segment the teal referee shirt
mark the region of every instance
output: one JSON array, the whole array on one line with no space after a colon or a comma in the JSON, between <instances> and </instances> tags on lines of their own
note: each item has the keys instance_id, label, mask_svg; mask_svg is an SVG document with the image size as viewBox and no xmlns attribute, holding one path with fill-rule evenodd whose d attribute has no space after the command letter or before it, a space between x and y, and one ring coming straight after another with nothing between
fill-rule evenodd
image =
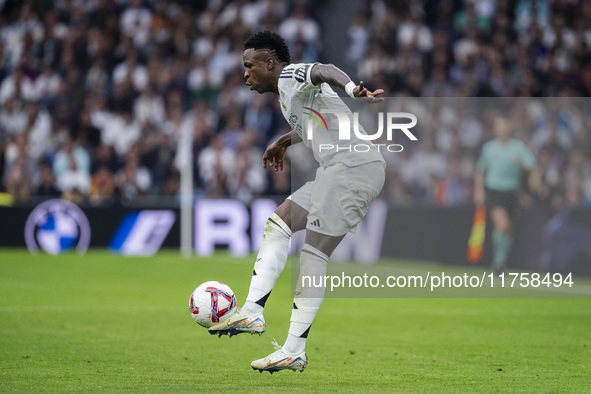
<instances>
[{"instance_id":1,"label":"teal referee shirt","mask_svg":"<svg viewBox=\"0 0 591 394\"><path fill-rule=\"evenodd\" d=\"M483 171L485 175L484 180L485 187L492 190L503 192L514 191L518 189L520 185L523 170L521 166L531 168L536 165L536 161L533 155L523 143L516 139L510 139L503 145L499 140L495 139L484 144L477 166L479 170ZM516 161L522 165L520 166L514 162Z\"/></svg>"}]
</instances>

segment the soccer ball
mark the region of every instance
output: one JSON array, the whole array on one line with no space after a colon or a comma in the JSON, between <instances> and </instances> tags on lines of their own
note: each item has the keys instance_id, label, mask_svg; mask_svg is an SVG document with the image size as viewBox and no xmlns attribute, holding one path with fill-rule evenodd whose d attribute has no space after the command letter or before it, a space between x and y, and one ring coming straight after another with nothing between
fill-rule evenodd
<instances>
[{"instance_id":1,"label":"soccer ball","mask_svg":"<svg viewBox=\"0 0 591 394\"><path fill-rule=\"evenodd\" d=\"M228 320L231 315L236 312L236 298L231 288L222 282L214 281L208 281L198 286L192 293L190 297L189 309L195 322L202 326L207 328L224 321Z\"/></svg>"}]
</instances>

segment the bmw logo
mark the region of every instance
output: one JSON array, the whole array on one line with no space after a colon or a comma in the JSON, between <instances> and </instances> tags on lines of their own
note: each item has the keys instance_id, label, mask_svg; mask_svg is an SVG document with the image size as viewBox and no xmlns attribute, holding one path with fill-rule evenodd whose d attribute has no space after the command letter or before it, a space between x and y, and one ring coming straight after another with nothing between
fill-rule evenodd
<instances>
[{"instance_id":1,"label":"bmw logo","mask_svg":"<svg viewBox=\"0 0 591 394\"><path fill-rule=\"evenodd\" d=\"M76 205L70 201L58 199L53 199L44 202L39 205L32 211L27 220L25 227L25 238L28 249L31 253L35 253L40 249L50 254L55 255L75 249L79 254L84 254L88 248L90 241L90 226L87 218L81 209Z\"/></svg>"}]
</instances>

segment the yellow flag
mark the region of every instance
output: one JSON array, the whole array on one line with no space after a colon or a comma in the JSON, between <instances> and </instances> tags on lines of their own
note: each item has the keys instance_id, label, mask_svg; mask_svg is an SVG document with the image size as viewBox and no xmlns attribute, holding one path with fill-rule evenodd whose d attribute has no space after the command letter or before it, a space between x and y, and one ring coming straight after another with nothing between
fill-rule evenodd
<instances>
[{"instance_id":1,"label":"yellow flag","mask_svg":"<svg viewBox=\"0 0 591 394\"><path fill-rule=\"evenodd\" d=\"M467 255L470 263L477 263L483 255L483 246L485 238L486 226L486 209L484 204L479 204L476 208L473 220L473 224L468 244L468 250Z\"/></svg>"}]
</instances>

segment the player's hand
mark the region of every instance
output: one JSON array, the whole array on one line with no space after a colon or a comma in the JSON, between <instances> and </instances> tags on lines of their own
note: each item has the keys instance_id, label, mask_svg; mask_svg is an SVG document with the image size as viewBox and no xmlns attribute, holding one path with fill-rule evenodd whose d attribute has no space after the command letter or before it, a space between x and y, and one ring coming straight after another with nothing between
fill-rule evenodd
<instances>
[{"instance_id":1,"label":"player's hand","mask_svg":"<svg viewBox=\"0 0 591 394\"><path fill-rule=\"evenodd\" d=\"M354 96L359 99L371 103L384 101L384 97L378 97L379 95L384 93L384 89L378 89L373 92L370 91L365 88L363 81L360 81L359 85L354 88L353 91Z\"/></svg>"},{"instance_id":2,"label":"player's hand","mask_svg":"<svg viewBox=\"0 0 591 394\"><path fill-rule=\"evenodd\" d=\"M269 145L263 155L262 162L263 168L267 168L267 161L271 168L274 168L276 172L283 169L283 158L288 147L280 145L276 141Z\"/></svg>"}]
</instances>

